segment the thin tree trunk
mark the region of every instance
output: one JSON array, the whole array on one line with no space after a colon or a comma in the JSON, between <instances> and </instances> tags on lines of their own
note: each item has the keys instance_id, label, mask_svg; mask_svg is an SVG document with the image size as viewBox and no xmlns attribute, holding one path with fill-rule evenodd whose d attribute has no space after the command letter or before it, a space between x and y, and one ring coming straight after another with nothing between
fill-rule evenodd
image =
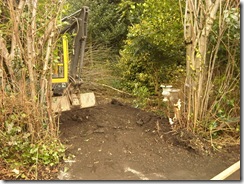
<instances>
[{"instance_id":1,"label":"thin tree trunk","mask_svg":"<svg viewBox=\"0 0 244 184\"><path fill-rule=\"evenodd\" d=\"M27 57L26 64L28 68L30 83L31 97L33 101L36 101L37 96L36 95L36 86L35 73L34 68L36 64L35 49L34 45L35 43L35 33L34 31L36 30L35 26L36 16L36 12L37 0L32 0L34 1L29 1L27 5L28 5L29 11L32 12L31 20L31 24L28 25L27 30Z\"/></svg>"}]
</instances>

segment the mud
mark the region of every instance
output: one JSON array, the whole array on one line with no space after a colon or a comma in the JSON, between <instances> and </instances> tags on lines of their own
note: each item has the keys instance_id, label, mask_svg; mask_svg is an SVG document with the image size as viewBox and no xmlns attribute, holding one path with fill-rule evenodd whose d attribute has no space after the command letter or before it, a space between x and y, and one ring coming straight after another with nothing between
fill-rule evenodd
<instances>
[{"instance_id":1,"label":"mud","mask_svg":"<svg viewBox=\"0 0 244 184\"><path fill-rule=\"evenodd\" d=\"M74 110L62 113L60 120L61 141L68 147L67 152L68 157L63 164L57 179L64 180L208 180L216 175L240 159L240 153L239 146L234 147L224 148L219 152L212 152L208 144L195 136L188 133L185 130L173 131L167 120L159 116L152 113L143 111L125 104L116 99L104 98L99 98L96 107ZM227 179L232 180L240 180L240 170Z\"/></svg>"}]
</instances>

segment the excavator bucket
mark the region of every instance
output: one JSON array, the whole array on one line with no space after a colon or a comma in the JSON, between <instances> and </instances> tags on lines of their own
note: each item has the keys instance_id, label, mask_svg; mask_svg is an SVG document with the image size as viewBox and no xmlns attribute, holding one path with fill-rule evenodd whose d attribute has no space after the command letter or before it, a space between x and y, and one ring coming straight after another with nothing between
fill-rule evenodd
<instances>
[{"instance_id":1,"label":"excavator bucket","mask_svg":"<svg viewBox=\"0 0 244 184\"><path fill-rule=\"evenodd\" d=\"M52 110L55 112L65 111L69 111L71 108L71 106L69 98L66 96L60 96L56 97L52 97Z\"/></svg>"},{"instance_id":2,"label":"excavator bucket","mask_svg":"<svg viewBox=\"0 0 244 184\"><path fill-rule=\"evenodd\" d=\"M79 97L80 101L80 108L86 108L95 106L96 102L94 93L92 92L88 92L90 93L81 93Z\"/></svg>"},{"instance_id":3,"label":"excavator bucket","mask_svg":"<svg viewBox=\"0 0 244 184\"><path fill-rule=\"evenodd\" d=\"M95 96L93 92L90 92L86 93L82 93L78 95L72 94L70 99L68 96L64 96L52 97L52 109L55 113L56 112L68 111L75 108L86 108L95 106L96 104Z\"/></svg>"}]
</instances>

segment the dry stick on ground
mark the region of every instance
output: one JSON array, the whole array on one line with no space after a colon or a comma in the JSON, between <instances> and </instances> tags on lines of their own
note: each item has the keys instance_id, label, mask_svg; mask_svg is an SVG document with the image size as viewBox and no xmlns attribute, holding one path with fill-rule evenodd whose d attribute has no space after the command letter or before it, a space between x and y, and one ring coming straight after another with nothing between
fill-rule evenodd
<instances>
[{"instance_id":1,"label":"dry stick on ground","mask_svg":"<svg viewBox=\"0 0 244 184\"><path fill-rule=\"evenodd\" d=\"M109 88L121 93L126 94L132 96L134 96L132 94L119 90L113 87L109 86L105 84L101 84L101 85Z\"/></svg>"},{"instance_id":2,"label":"dry stick on ground","mask_svg":"<svg viewBox=\"0 0 244 184\"><path fill-rule=\"evenodd\" d=\"M101 84L92 82L92 84L99 85L106 87L107 87L116 91L120 93L127 94L125 95L134 96L132 94L125 92L110 86L105 84Z\"/></svg>"}]
</instances>

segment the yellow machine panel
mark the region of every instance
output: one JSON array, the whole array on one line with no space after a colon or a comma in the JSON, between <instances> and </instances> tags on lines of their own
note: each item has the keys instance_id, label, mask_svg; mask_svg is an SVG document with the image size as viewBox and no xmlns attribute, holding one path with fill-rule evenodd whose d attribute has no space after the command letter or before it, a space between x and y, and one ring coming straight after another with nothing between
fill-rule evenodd
<instances>
[{"instance_id":1,"label":"yellow machine panel","mask_svg":"<svg viewBox=\"0 0 244 184\"><path fill-rule=\"evenodd\" d=\"M62 38L63 56L62 56L63 58L58 61L58 63L53 64L53 68L52 83L67 83L68 81L68 69L69 61L68 44L68 40L66 35L63 35Z\"/></svg>"}]
</instances>

